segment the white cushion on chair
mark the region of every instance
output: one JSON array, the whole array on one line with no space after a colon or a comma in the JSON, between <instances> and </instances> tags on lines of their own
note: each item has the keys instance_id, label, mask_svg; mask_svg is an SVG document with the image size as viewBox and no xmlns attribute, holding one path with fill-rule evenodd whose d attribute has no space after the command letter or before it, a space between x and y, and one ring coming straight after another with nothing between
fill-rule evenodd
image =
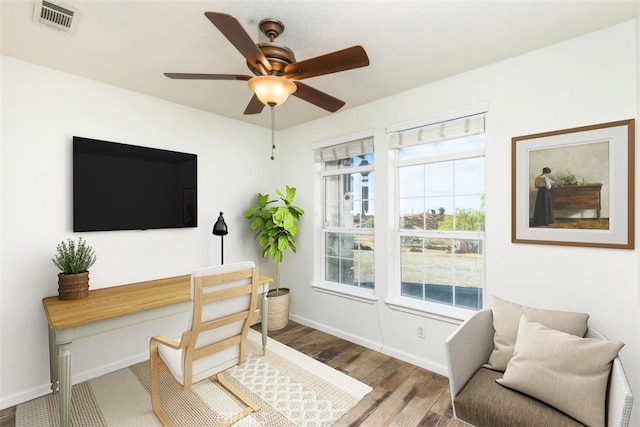
<instances>
[{"instance_id":1,"label":"white cushion on chair","mask_svg":"<svg viewBox=\"0 0 640 427\"><path fill-rule=\"evenodd\" d=\"M594 427L605 427L605 409L607 385L613 360L623 346L623 343L580 337L550 328L529 319L523 315L520 320L518 334L513 355L502 378L495 381L500 384L524 393L555 407L582 423Z\"/></svg>"}]
</instances>

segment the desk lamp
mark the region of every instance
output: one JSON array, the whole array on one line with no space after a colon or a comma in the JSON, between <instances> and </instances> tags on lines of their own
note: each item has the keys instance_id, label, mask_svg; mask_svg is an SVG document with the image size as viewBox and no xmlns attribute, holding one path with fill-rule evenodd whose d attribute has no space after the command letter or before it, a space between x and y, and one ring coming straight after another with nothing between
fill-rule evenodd
<instances>
[{"instance_id":1,"label":"desk lamp","mask_svg":"<svg viewBox=\"0 0 640 427\"><path fill-rule=\"evenodd\" d=\"M212 235L216 235L221 237L221 264L224 264L224 252L223 237L228 234L228 230L227 225L223 217L223 212L221 212L213 228Z\"/></svg>"}]
</instances>

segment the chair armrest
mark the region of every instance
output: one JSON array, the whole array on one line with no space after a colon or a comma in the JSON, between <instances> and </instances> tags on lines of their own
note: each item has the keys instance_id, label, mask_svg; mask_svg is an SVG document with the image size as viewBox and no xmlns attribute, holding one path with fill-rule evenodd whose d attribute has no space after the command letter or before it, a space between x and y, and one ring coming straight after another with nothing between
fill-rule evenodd
<instances>
[{"instance_id":1,"label":"chair armrest","mask_svg":"<svg viewBox=\"0 0 640 427\"><path fill-rule=\"evenodd\" d=\"M187 342L190 335L189 331L182 333L180 342L172 339L167 338L163 336L152 336L150 340L150 346L157 347L158 343L169 347L173 349L180 349L185 347Z\"/></svg>"},{"instance_id":2,"label":"chair armrest","mask_svg":"<svg viewBox=\"0 0 640 427\"><path fill-rule=\"evenodd\" d=\"M493 341L494 337L493 319L491 309L486 309L475 314L460 325L457 330L445 340L445 349L452 401L479 368L487 362L494 347Z\"/></svg>"},{"instance_id":3,"label":"chair armrest","mask_svg":"<svg viewBox=\"0 0 640 427\"><path fill-rule=\"evenodd\" d=\"M624 370L620 358L618 356L613 360L611 373L607 390L607 426L614 427L626 427L629 425L634 398ZM589 327L584 337L606 340L605 336L594 330Z\"/></svg>"}]
</instances>

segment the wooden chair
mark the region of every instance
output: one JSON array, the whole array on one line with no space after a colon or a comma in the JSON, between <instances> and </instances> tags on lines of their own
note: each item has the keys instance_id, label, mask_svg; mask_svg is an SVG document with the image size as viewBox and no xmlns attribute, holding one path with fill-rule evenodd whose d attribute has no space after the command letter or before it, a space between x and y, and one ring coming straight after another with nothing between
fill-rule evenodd
<instances>
[{"instance_id":1,"label":"wooden chair","mask_svg":"<svg viewBox=\"0 0 640 427\"><path fill-rule=\"evenodd\" d=\"M216 375L218 383L247 405L247 408L218 425L223 426L230 425L252 412L260 409L258 405L245 396L219 373L233 366L244 363L247 351L246 346L247 335L251 325L257 318L259 311L256 307L258 295L258 270L252 261L204 268L194 271L191 276L191 294L193 302L189 329L182 333L181 338L172 340L161 336L153 336L150 341L151 385L152 408L155 414L164 426L174 425L162 407L159 387L160 383L159 378L161 372L168 370L181 385L184 390L189 389L192 384Z\"/></svg>"}]
</instances>

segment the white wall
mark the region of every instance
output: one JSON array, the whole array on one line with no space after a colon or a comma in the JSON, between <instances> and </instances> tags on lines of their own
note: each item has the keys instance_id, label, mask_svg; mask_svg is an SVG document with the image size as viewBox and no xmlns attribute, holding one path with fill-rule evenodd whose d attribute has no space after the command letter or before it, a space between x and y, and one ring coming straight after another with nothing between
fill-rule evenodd
<instances>
[{"instance_id":1,"label":"white wall","mask_svg":"<svg viewBox=\"0 0 640 427\"><path fill-rule=\"evenodd\" d=\"M624 342L621 357L636 396L640 395L640 353L638 251L511 243L511 137L638 117L638 48L636 22L632 21L454 77L304 125L283 131L283 164L295 165L312 161L312 143L355 133L367 129L374 129L376 141L376 224L392 224L394 202L391 198L389 156L386 146L385 126L417 118L435 116L481 103L488 103L486 160L487 168L486 215L486 292L524 304L544 308L587 312L591 314L590 325L610 338ZM447 373L443 342L457 325L392 310L383 300L389 296L395 279L388 259L392 259L393 235L378 229L376 236L376 292L380 300L373 305L314 291L310 286L313 279L313 222L321 216L313 184L314 174L309 168L289 168L281 169L281 182L297 186L300 194L299 203L309 212L301 228L299 252L283 265L283 284L292 288L292 316L299 321L350 339L441 373ZM416 338L418 323L426 325L427 339ZM631 425L640 425L639 407L636 403Z\"/></svg>"},{"instance_id":2,"label":"white wall","mask_svg":"<svg viewBox=\"0 0 640 427\"><path fill-rule=\"evenodd\" d=\"M47 324L41 302L44 297L57 294L57 270L50 260L59 241L80 235L72 232L71 179L71 144L73 135L198 154L198 203L199 227L190 229L81 233L94 248L99 259L90 272L91 289L189 273L195 268L220 262L220 239L210 233L220 210L224 212L230 233L225 237L225 263L249 258L263 263L255 244L247 245L253 236L242 213L251 204L257 191L265 192L275 186L277 161L270 161L270 131L192 109L1 56L2 74L1 216L0 305L0 407L4 408L49 392ZM79 381L148 358L148 337L158 333L176 335L183 330L178 317L78 341L74 345L74 381Z\"/></svg>"}]
</instances>

